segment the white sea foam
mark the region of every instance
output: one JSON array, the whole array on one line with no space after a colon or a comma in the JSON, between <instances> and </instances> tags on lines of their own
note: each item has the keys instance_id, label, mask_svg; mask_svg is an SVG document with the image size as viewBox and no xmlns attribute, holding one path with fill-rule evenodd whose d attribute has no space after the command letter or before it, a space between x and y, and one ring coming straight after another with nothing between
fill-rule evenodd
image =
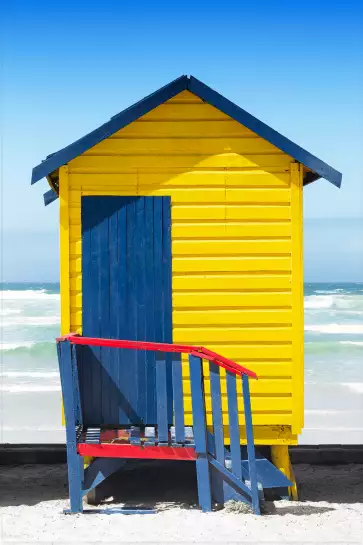
<instances>
[{"instance_id":1,"label":"white sea foam","mask_svg":"<svg viewBox=\"0 0 363 545\"><path fill-rule=\"evenodd\" d=\"M6 308L1 308L0 311L0 316L4 316L17 315L22 313L22 309L13 308L9 308L5 309ZM1 325L3 325L3 322L1 322Z\"/></svg>"},{"instance_id":2,"label":"white sea foam","mask_svg":"<svg viewBox=\"0 0 363 545\"><path fill-rule=\"evenodd\" d=\"M333 304L333 296L331 295L321 295L317 296L313 295L315 296L308 296L304 298L304 305L305 309L313 309L330 308Z\"/></svg>"},{"instance_id":3,"label":"white sea foam","mask_svg":"<svg viewBox=\"0 0 363 545\"><path fill-rule=\"evenodd\" d=\"M306 324L304 328L306 332L307 331L323 333L328 334L363 334L363 324L337 324L334 323L330 324L322 324L316 325L310 324Z\"/></svg>"},{"instance_id":4,"label":"white sea foam","mask_svg":"<svg viewBox=\"0 0 363 545\"><path fill-rule=\"evenodd\" d=\"M10 393L24 393L47 392L60 392L61 388L60 385L41 385L35 384L37 385L27 384L23 385L15 384L11 384L9 385L0 385L0 391Z\"/></svg>"},{"instance_id":5,"label":"white sea foam","mask_svg":"<svg viewBox=\"0 0 363 545\"><path fill-rule=\"evenodd\" d=\"M305 309L313 309L317 310L322 309L332 309L342 311L359 311L363 313L363 300L362 296L358 295L343 295L341 292L336 294L316 295L309 295L304 298L304 305Z\"/></svg>"},{"instance_id":6,"label":"white sea foam","mask_svg":"<svg viewBox=\"0 0 363 545\"><path fill-rule=\"evenodd\" d=\"M10 300L39 300L43 299L50 300L59 300L60 298L59 293L49 293L42 289L40 290L6 290L0 291L0 299L5 301Z\"/></svg>"},{"instance_id":7,"label":"white sea foam","mask_svg":"<svg viewBox=\"0 0 363 545\"><path fill-rule=\"evenodd\" d=\"M338 289L330 290L315 290L315 293L318 294L336 294L344 292L344 289L342 288L336 288Z\"/></svg>"},{"instance_id":8,"label":"white sea foam","mask_svg":"<svg viewBox=\"0 0 363 545\"><path fill-rule=\"evenodd\" d=\"M344 386L357 393L363 393L363 383L342 383L342 386Z\"/></svg>"},{"instance_id":9,"label":"white sea foam","mask_svg":"<svg viewBox=\"0 0 363 545\"><path fill-rule=\"evenodd\" d=\"M44 379L51 378L59 378L59 373L55 371L54 372L40 371L30 371L26 372L14 371L7 371L0 374L0 376L1 376L5 378L46 378Z\"/></svg>"},{"instance_id":10,"label":"white sea foam","mask_svg":"<svg viewBox=\"0 0 363 545\"><path fill-rule=\"evenodd\" d=\"M15 427L11 426L3 425L2 427L2 431L4 432L15 431L20 432L29 431L33 432L44 431L59 431L64 433L64 427L56 426L42 426L37 424L36 426L22 426L20 425Z\"/></svg>"},{"instance_id":11,"label":"white sea foam","mask_svg":"<svg viewBox=\"0 0 363 545\"><path fill-rule=\"evenodd\" d=\"M33 316L9 317L1 322L2 327L25 326L41 326L58 325L60 322L60 317L57 313L57 315L45 316Z\"/></svg>"},{"instance_id":12,"label":"white sea foam","mask_svg":"<svg viewBox=\"0 0 363 545\"><path fill-rule=\"evenodd\" d=\"M340 341L340 344L346 345L350 345L361 346L363 347L363 341Z\"/></svg>"},{"instance_id":13,"label":"white sea foam","mask_svg":"<svg viewBox=\"0 0 363 545\"><path fill-rule=\"evenodd\" d=\"M0 343L0 351L7 351L14 350L20 348L30 348L36 344L36 343L31 341L27 342L23 341L20 341L16 343Z\"/></svg>"}]
</instances>

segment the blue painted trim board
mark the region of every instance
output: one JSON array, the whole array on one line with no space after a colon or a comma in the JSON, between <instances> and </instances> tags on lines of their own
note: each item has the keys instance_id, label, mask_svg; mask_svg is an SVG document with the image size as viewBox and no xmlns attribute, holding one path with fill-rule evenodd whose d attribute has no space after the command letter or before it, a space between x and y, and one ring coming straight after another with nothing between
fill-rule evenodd
<instances>
[{"instance_id":1,"label":"blue painted trim board","mask_svg":"<svg viewBox=\"0 0 363 545\"><path fill-rule=\"evenodd\" d=\"M42 162L32 169L32 184L49 175L60 167L147 113L184 90L188 90L206 102L210 104L257 134L314 172L312 177L311 172L307 173L306 183L310 183L321 176L336 186L341 187L342 174L309 152L299 146L247 112L212 89L194 77L181 76L175 80L113 117L109 121L80 139L59 151L50 155ZM52 201L47 192L44 197L47 205Z\"/></svg>"}]
</instances>

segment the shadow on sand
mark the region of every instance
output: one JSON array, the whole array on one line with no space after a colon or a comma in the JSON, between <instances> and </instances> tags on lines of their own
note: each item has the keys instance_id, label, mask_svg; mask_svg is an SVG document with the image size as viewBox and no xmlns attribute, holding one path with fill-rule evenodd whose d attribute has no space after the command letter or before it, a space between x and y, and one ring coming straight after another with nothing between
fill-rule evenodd
<instances>
[{"instance_id":1,"label":"shadow on sand","mask_svg":"<svg viewBox=\"0 0 363 545\"><path fill-rule=\"evenodd\" d=\"M165 509L172 507L195 508L197 504L197 494L195 464L188 462L135 461L127 463L125 467L98 487L96 498L104 503L120 503L126 506L141 506L150 507L159 506ZM363 465L355 464L342 466L320 466L299 465L294 467L299 486L300 502L291 504L266 502L265 511L266 515L307 515L334 510L334 505L310 505L304 502L353 503L363 502ZM33 505L45 501L68 499L67 473L66 466L62 465L42 465L0 466L0 506Z\"/></svg>"}]
</instances>

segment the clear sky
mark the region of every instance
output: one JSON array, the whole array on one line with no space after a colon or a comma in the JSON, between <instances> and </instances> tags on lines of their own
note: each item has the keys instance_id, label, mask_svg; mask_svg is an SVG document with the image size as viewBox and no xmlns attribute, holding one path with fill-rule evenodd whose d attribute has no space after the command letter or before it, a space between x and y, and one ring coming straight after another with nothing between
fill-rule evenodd
<instances>
[{"instance_id":1,"label":"clear sky","mask_svg":"<svg viewBox=\"0 0 363 545\"><path fill-rule=\"evenodd\" d=\"M2 182L3 188L4 280L58 280L57 251L58 205L43 207L42 194L48 188L45 180L30 187L31 169L47 155L67 145L107 120L113 115L181 74L192 74L254 115L343 173L343 185L340 191L323 179L306 188L304 194L306 229L305 247L307 280L363 280L363 265L357 254L363 255L363 9L358 2L311 1L201 2L185 0L181 2L139 1L68 2L14 1L2 6L2 124L3 150Z\"/></svg>"}]
</instances>

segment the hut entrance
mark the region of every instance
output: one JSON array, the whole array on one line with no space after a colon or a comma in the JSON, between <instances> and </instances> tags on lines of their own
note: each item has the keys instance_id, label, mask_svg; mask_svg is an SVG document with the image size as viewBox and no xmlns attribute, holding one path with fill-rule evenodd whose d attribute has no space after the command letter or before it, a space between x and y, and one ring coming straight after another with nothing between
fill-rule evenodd
<instances>
[{"instance_id":1,"label":"hut entrance","mask_svg":"<svg viewBox=\"0 0 363 545\"><path fill-rule=\"evenodd\" d=\"M83 335L89 337L161 342L172 343L171 249L170 197L141 197L93 196L82 198L82 311ZM81 394L85 424L90 426L139 424L156 425L155 366L155 352L93 347L83 347L80 357L83 390ZM171 425L172 418L171 374L168 379L168 412ZM166 368L171 373L171 365Z\"/></svg>"}]
</instances>

